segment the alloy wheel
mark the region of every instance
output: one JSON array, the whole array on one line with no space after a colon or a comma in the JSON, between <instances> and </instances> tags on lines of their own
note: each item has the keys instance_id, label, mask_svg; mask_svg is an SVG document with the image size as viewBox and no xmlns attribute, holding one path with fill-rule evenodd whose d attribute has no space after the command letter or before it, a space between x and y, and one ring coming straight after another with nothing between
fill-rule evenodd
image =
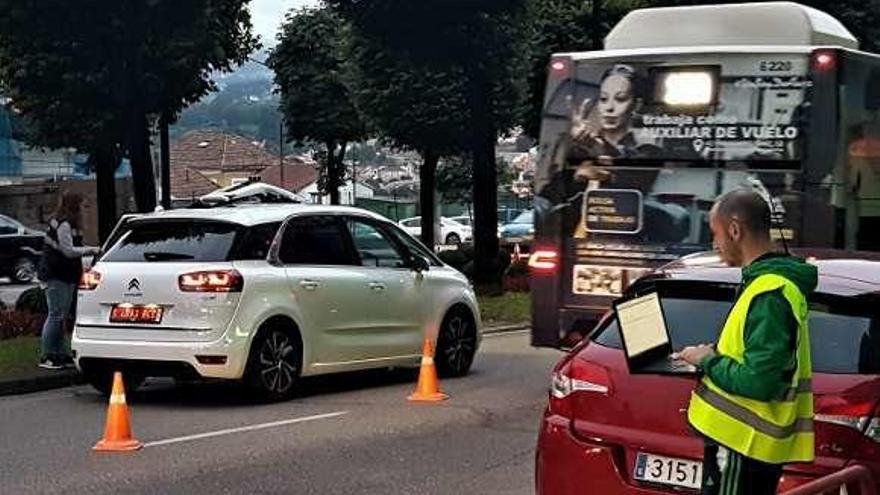
<instances>
[{"instance_id":1,"label":"alloy wheel","mask_svg":"<svg viewBox=\"0 0 880 495\"><path fill-rule=\"evenodd\" d=\"M264 389L276 395L284 395L291 390L298 375L298 358L293 340L287 333L280 330L274 330L267 337L260 348L258 369L260 381Z\"/></svg>"},{"instance_id":2,"label":"alloy wheel","mask_svg":"<svg viewBox=\"0 0 880 495\"><path fill-rule=\"evenodd\" d=\"M468 371L476 349L476 336L470 320L461 314L454 314L448 320L444 328L443 344L440 350L443 355L443 363L450 375L455 376L464 375Z\"/></svg>"}]
</instances>

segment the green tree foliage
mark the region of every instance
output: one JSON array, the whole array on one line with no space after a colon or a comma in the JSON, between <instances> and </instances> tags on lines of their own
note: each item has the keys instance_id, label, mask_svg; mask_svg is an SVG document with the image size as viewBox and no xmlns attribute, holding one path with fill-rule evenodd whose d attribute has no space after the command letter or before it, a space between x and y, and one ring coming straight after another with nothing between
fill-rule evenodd
<instances>
[{"instance_id":1,"label":"green tree foliage","mask_svg":"<svg viewBox=\"0 0 880 495\"><path fill-rule=\"evenodd\" d=\"M525 75L523 64L527 51L527 39L521 35L525 27L524 0L372 0L329 0L360 32L367 33L377 47L367 47L373 52L388 55L386 62L408 66L411 80L430 88L429 99L442 98L446 107L454 115L441 115L441 121L452 125L435 125L439 138L452 137L448 140L461 150L469 152L473 166L473 183L475 210L476 275L478 282L486 282L497 254L497 175L494 146L498 136L513 127L522 109ZM430 124L423 129L431 132L430 121L420 113L418 122ZM446 128L454 132L451 136L444 136ZM372 113L371 108L365 106L365 112Z\"/></svg>"},{"instance_id":2,"label":"green tree foliage","mask_svg":"<svg viewBox=\"0 0 880 495\"><path fill-rule=\"evenodd\" d=\"M230 69L244 60L259 44L251 32L251 22L246 0L193 0L182 2L171 0L0 0L0 78L2 90L25 121L29 141L37 145L51 147L72 146L94 155L101 193L112 191L112 175L120 156L129 156L132 164L138 208L143 211L152 209L155 204L155 187L149 150L149 124L152 117L163 115L171 121L186 106L196 101L215 88L210 76L213 71ZM114 203L105 195L99 201L104 212Z\"/></svg>"},{"instance_id":3,"label":"green tree foliage","mask_svg":"<svg viewBox=\"0 0 880 495\"><path fill-rule=\"evenodd\" d=\"M454 155L466 147L467 140L462 130L467 128L467 109L464 97L464 78L460 68L453 66L441 66L411 54L410 47L385 44L383 33L370 24L354 24L349 52L353 77L358 81L354 86L357 103L364 111L369 127L381 137L383 141L395 147L419 152L423 160L420 170L420 209L422 216L421 241L429 246L435 245L435 181L437 164L441 157Z\"/></svg>"},{"instance_id":4,"label":"green tree foliage","mask_svg":"<svg viewBox=\"0 0 880 495\"><path fill-rule=\"evenodd\" d=\"M310 141L321 143L325 147L318 155L321 168L319 187L323 193L329 193L333 204L339 204L339 188L346 176L343 161L348 143L366 137L365 125L355 104L347 73L346 58L349 27L343 19L328 8L313 9L306 8L288 13L279 38L279 43L269 57L268 64L276 72L275 81L281 93L281 109L284 116L287 137L299 143Z\"/></svg>"},{"instance_id":5,"label":"green tree foliage","mask_svg":"<svg viewBox=\"0 0 880 495\"><path fill-rule=\"evenodd\" d=\"M594 50L602 49L602 41L613 26L630 10L648 4L643 0L528 0L528 8L529 68L527 77L528 89L528 102L522 125L525 133L536 139L540 131L541 115L546 84L548 62L553 53Z\"/></svg>"}]
</instances>

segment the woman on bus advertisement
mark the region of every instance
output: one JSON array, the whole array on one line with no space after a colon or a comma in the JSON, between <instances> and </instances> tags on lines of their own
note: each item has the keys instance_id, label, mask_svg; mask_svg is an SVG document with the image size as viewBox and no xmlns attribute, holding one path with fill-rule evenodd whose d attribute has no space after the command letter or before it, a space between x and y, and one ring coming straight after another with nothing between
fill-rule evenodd
<instances>
[{"instance_id":1,"label":"woman on bus advertisement","mask_svg":"<svg viewBox=\"0 0 880 495\"><path fill-rule=\"evenodd\" d=\"M643 104L642 80L631 66L624 65L614 65L603 74L599 88L598 102L594 103L590 98L585 98L579 107L572 120L571 140L572 144L569 153L569 160L597 158L634 158L655 156L661 150L652 143L638 142L632 130L633 117Z\"/></svg>"},{"instance_id":2,"label":"woman on bus advertisement","mask_svg":"<svg viewBox=\"0 0 880 495\"><path fill-rule=\"evenodd\" d=\"M633 64L600 65L591 63L578 69L569 130L557 136L553 161L557 171L539 193L553 204L553 211L563 214L563 231L580 238L587 236L582 214L581 195L590 180L602 187L637 189L645 196L646 217L655 219L638 237L661 242L674 242L683 216L689 216L680 205L670 204L663 199L662 194L688 192L708 205L720 191L715 191L714 179L706 181L695 191L667 190L670 185L693 183L694 177L681 181L665 176L662 184L658 183L658 171L668 163L678 164L674 171L667 170L667 175L705 175L687 168L695 166L709 173L711 162L782 160L796 160L798 155L799 124L804 100L802 87L792 88L793 82L785 80L785 92L764 79L735 76L716 81L718 94L712 103L698 108L683 108L667 104L660 95L663 73ZM724 184L731 182L744 173L725 171ZM626 171L610 172L620 166L627 167Z\"/></svg>"}]
</instances>

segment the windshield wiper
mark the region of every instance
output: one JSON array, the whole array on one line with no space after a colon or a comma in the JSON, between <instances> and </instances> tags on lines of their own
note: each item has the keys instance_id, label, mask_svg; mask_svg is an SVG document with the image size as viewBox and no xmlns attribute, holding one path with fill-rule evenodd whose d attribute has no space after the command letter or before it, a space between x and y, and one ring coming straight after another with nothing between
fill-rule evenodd
<instances>
[{"instance_id":1,"label":"windshield wiper","mask_svg":"<svg viewBox=\"0 0 880 495\"><path fill-rule=\"evenodd\" d=\"M179 253L167 252L144 252L143 255L146 260L151 261L162 261L183 260L187 260L195 258L191 255Z\"/></svg>"}]
</instances>

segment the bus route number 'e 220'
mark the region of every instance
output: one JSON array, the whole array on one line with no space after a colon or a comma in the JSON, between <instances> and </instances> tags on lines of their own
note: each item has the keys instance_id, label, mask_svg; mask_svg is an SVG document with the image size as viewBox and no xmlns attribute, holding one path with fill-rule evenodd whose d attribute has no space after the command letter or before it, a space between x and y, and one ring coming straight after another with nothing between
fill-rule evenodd
<instances>
[{"instance_id":1,"label":"bus route number 'e 220'","mask_svg":"<svg viewBox=\"0 0 880 495\"><path fill-rule=\"evenodd\" d=\"M763 73L766 72L789 72L793 69L793 64L791 61L777 60L766 60L759 63L759 71Z\"/></svg>"}]
</instances>

